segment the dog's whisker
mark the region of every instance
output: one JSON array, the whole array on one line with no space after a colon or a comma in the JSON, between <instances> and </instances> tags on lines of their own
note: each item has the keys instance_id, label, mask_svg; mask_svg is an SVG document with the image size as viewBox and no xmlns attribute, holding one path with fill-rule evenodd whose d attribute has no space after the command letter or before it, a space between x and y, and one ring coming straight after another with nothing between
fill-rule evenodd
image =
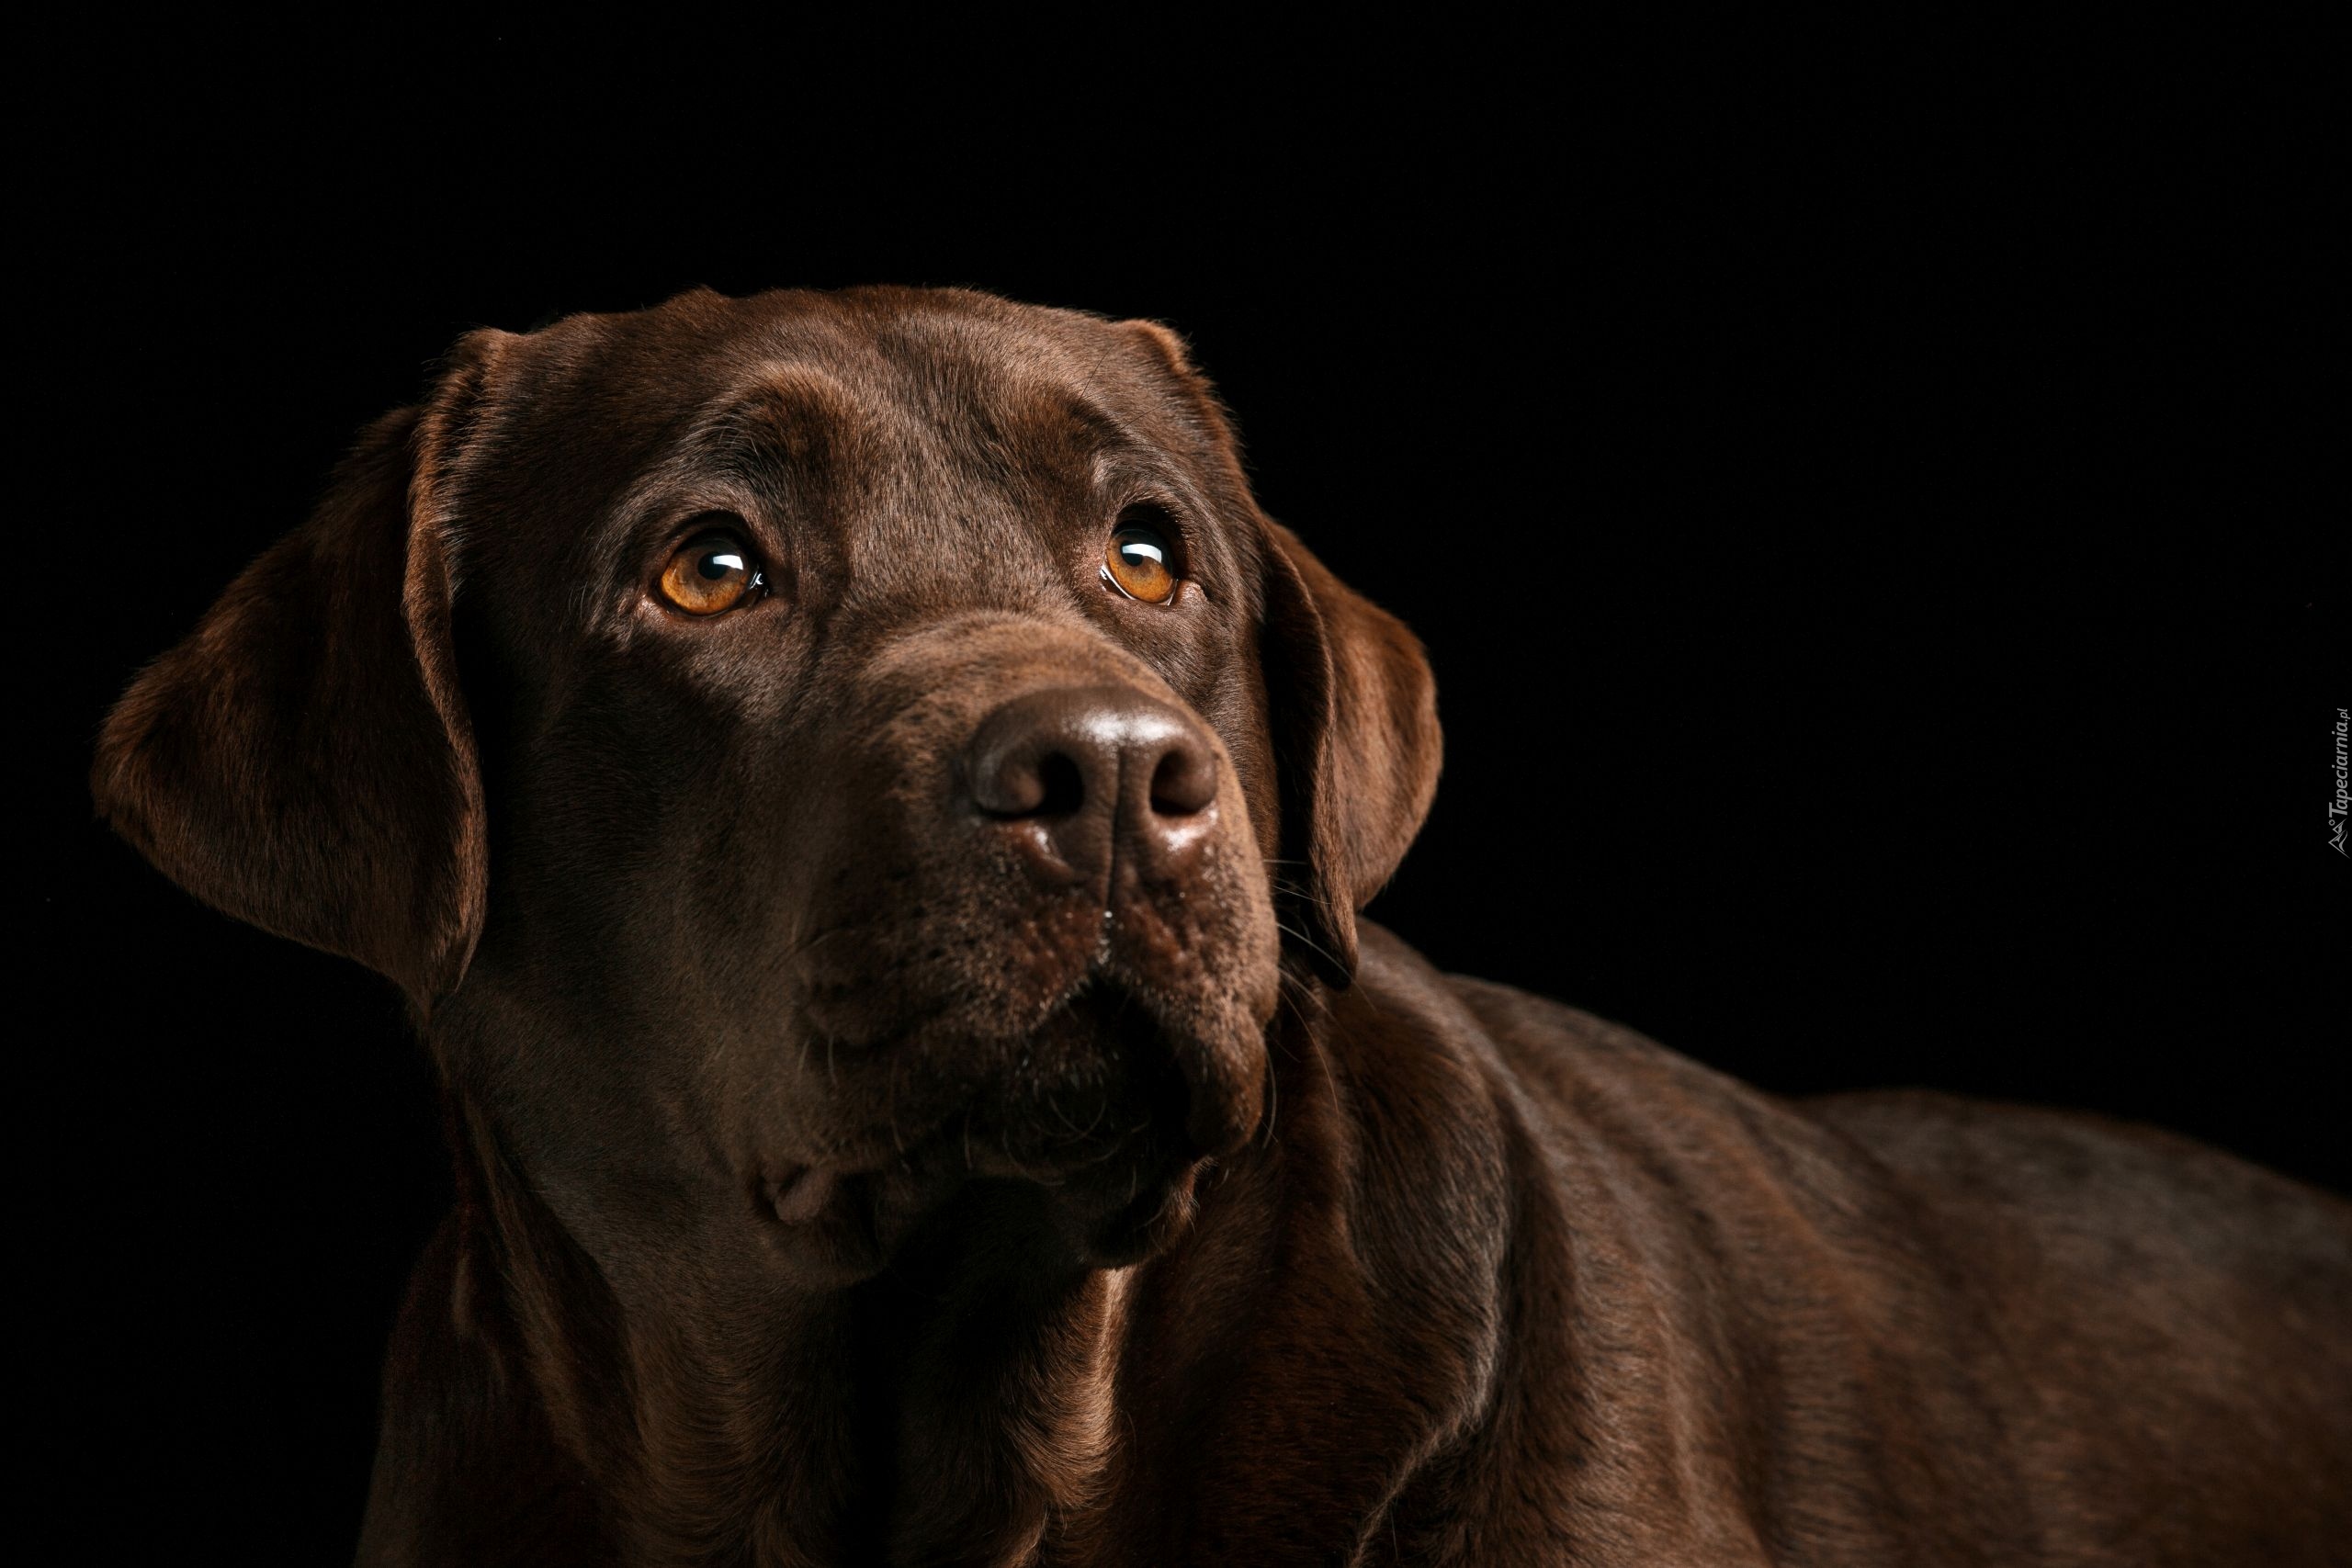
<instances>
[{"instance_id":1,"label":"dog's whisker","mask_svg":"<svg viewBox=\"0 0 2352 1568\"><path fill-rule=\"evenodd\" d=\"M907 1152L899 1120L899 1089L901 1064L897 1060L893 1060L886 1076L886 1112L894 1150L903 1165Z\"/></svg>"},{"instance_id":2,"label":"dog's whisker","mask_svg":"<svg viewBox=\"0 0 2352 1568\"><path fill-rule=\"evenodd\" d=\"M1275 924L1278 931L1295 940L1336 967L1340 967L1339 960L1326 950L1315 942L1302 931L1276 918Z\"/></svg>"},{"instance_id":3,"label":"dog's whisker","mask_svg":"<svg viewBox=\"0 0 2352 1568\"><path fill-rule=\"evenodd\" d=\"M1057 1096L1048 1095L1046 1099L1046 1108L1068 1136L1068 1141L1075 1142L1083 1139L1086 1132L1080 1130L1069 1118Z\"/></svg>"}]
</instances>

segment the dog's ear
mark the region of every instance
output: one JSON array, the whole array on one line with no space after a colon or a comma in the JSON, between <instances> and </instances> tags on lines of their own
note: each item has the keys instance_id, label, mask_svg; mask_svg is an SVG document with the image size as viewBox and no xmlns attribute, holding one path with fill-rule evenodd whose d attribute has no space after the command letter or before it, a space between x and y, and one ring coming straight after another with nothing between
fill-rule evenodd
<instances>
[{"instance_id":1,"label":"dog's ear","mask_svg":"<svg viewBox=\"0 0 2352 1568\"><path fill-rule=\"evenodd\" d=\"M1290 907L1285 922L1299 921L1319 974L1337 987L1351 983L1358 958L1355 915L1393 875L1429 812L1440 773L1442 753L1433 677L1420 643L1400 621L1339 581L1284 526L1267 521L1261 649L1282 799L1283 853L1291 863L1277 882Z\"/></svg>"},{"instance_id":2,"label":"dog's ear","mask_svg":"<svg viewBox=\"0 0 2352 1568\"><path fill-rule=\"evenodd\" d=\"M1176 334L1157 322L1127 322L1190 395L1194 413L1261 532L1262 601L1261 650L1281 806L1277 903L1286 937L1297 940L1319 976L1338 987L1352 982L1358 953L1355 915L1393 874L1427 816L1440 774L1442 750L1433 676L1420 643L1401 622L1348 587L1324 567L1289 529L1264 517L1250 498L1228 419Z\"/></svg>"},{"instance_id":3,"label":"dog's ear","mask_svg":"<svg viewBox=\"0 0 2352 1568\"><path fill-rule=\"evenodd\" d=\"M276 933L357 960L397 981L421 1010L454 988L468 965L481 928L486 886L482 790L470 724L456 682L444 486L509 334L483 329L461 340L446 358L424 403L383 416L365 432L309 520L245 569L186 640L146 668L114 708L102 730L91 783L98 814L166 874L209 905Z\"/></svg>"}]
</instances>

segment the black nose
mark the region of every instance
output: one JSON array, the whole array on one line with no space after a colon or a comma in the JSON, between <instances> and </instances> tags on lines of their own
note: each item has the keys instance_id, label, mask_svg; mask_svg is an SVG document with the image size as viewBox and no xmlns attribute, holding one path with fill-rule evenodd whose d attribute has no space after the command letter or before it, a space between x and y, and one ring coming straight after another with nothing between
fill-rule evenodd
<instances>
[{"instance_id":1,"label":"black nose","mask_svg":"<svg viewBox=\"0 0 2352 1568\"><path fill-rule=\"evenodd\" d=\"M971 799L993 831L1009 832L1034 871L1049 881L1105 883L1114 853L1135 857L1138 870L1157 878L1179 873L1213 819L1217 781L1215 749L1198 721L1175 706L1127 688L1105 686L1036 691L1006 702L980 724L964 755L965 776Z\"/></svg>"}]
</instances>

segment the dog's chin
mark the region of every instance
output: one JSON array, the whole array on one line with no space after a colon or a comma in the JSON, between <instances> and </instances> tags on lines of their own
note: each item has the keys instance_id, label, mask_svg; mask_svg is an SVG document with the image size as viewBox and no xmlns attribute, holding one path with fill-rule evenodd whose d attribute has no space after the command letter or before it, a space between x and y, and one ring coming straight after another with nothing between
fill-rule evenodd
<instances>
[{"instance_id":1,"label":"dog's chin","mask_svg":"<svg viewBox=\"0 0 2352 1568\"><path fill-rule=\"evenodd\" d=\"M1195 1077L1207 1053L1163 1028L1154 1010L1112 987L1087 987L1035 1033L1006 1051L944 1111L935 1107L912 1133L898 1124L834 1140L833 1153L763 1170L754 1198L787 1273L808 1289L841 1289L882 1273L910 1250L909 1240L953 1210L960 1225L977 1215L1028 1257L1082 1269L1129 1266L1171 1246L1192 1223L1198 1180L1213 1152L1202 1144ZM936 1059L947 1053L935 1045L921 1054Z\"/></svg>"}]
</instances>

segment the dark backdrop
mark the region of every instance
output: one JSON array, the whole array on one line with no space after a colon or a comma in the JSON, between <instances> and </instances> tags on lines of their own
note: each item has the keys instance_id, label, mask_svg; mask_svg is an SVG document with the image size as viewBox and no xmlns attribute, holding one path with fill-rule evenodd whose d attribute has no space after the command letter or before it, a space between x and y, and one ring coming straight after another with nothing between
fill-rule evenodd
<instances>
[{"instance_id":1,"label":"dark backdrop","mask_svg":"<svg viewBox=\"0 0 2352 1568\"><path fill-rule=\"evenodd\" d=\"M43 941L18 994L43 1000L17 1049L44 1066L26 1121L52 1463L128 1483L79 1525L99 1541L160 1526L313 1561L347 1551L371 1446L375 1371L401 1279L444 1197L431 1084L388 985L201 909L92 825L82 773L104 706L267 541L300 520L356 428L419 390L424 363L466 328L645 305L684 288L949 282L1173 324L1236 409L1261 498L1346 578L1419 629L1437 668L1449 762L1428 829L1374 914L1440 963L1559 995L1776 1091L1912 1083L2157 1120L2338 1189L2352 1179L2340 1129L2346 866L2325 840L2343 630L2341 502L2307 478L2333 414L2308 392L2316 180L2295 102L2109 52L2060 69L1996 51L1963 71L1936 45L1849 61L1804 39L1713 39L1559 56L1510 46L1289 54L1229 73L1184 42L1019 81L811 62L811 51L654 49L558 62L540 39L483 33L432 56L311 39L266 70L221 46L62 42L44 62L74 107L30 133L33 283L21 287L17 472L37 477L14 600L38 721L33 873L18 901Z\"/></svg>"}]
</instances>

